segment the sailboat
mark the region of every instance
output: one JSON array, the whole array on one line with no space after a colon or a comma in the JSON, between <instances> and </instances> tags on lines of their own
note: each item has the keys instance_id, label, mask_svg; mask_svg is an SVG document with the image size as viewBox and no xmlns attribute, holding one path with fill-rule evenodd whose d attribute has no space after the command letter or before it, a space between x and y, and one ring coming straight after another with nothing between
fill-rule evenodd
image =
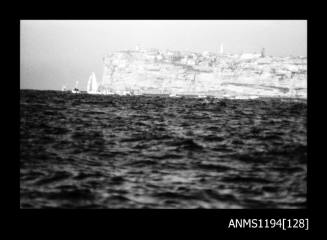
<instances>
[{"instance_id":1,"label":"sailboat","mask_svg":"<svg viewBox=\"0 0 327 240\"><path fill-rule=\"evenodd\" d=\"M89 78L87 85L87 93L90 94L100 94L100 92L98 92L98 84L96 80L95 74L93 71Z\"/></svg>"},{"instance_id":2,"label":"sailboat","mask_svg":"<svg viewBox=\"0 0 327 240\"><path fill-rule=\"evenodd\" d=\"M72 93L80 93L79 89L78 88L78 81L76 81L75 87L72 91Z\"/></svg>"}]
</instances>

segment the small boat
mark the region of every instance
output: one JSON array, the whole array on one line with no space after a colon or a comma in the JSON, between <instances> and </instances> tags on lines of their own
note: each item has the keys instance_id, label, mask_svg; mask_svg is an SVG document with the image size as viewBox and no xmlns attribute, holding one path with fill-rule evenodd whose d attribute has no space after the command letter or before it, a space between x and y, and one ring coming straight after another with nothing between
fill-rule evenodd
<instances>
[{"instance_id":1,"label":"small boat","mask_svg":"<svg viewBox=\"0 0 327 240\"><path fill-rule=\"evenodd\" d=\"M175 93L172 93L167 96L171 97L176 98L182 97L180 96Z\"/></svg>"},{"instance_id":2,"label":"small boat","mask_svg":"<svg viewBox=\"0 0 327 240\"><path fill-rule=\"evenodd\" d=\"M241 100L247 100L248 98L248 96L234 96L233 100L234 99Z\"/></svg>"},{"instance_id":3,"label":"small boat","mask_svg":"<svg viewBox=\"0 0 327 240\"><path fill-rule=\"evenodd\" d=\"M77 94L75 93L80 93L80 90L78 88L78 81L76 81L76 83L75 87L72 91L72 93Z\"/></svg>"},{"instance_id":4,"label":"small boat","mask_svg":"<svg viewBox=\"0 0 327 240\"><path fill-rule=\"evenodd\" d=\"M72 90L72 93L80 93L79 89L75 88Z\"/></svg>"}]
</instances>

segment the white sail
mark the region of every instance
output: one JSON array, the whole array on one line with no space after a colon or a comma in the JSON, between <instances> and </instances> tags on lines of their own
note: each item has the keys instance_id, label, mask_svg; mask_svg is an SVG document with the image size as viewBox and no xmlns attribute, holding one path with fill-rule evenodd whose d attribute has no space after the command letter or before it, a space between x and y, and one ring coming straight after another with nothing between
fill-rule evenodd
<instances>
[{"instance_id":1,"label":"white sail","mask_svg":"<svg viewBox=\"0 0 327 240\"><path fill-rule=\"evenodd\" d=\"M94 72L92 74L92 92L97 92L98 88L98 86Z\"/></svg>"},{"instance_id":2,"label":"white sail","mask_svg":"<svg viewBox=\"0 0 327 240\"><path fill-rule=\"evenodd\" d=\"M88 80L87 87L87 91L88 93L91 92L91 85L92 79L92 75L91 75Z\"/></svg>"},{"instance_id":3,"label":"white sail","mask_svg":"<svg viewBox=\"0 0 327 240\"><path fill-rule=\"evenodd\" d=\"M98 84L96 80L95 74L94 72L90 75L87 85L87 92L91 94L94 94L98 93Z\"/></svg>"}]
</instances>

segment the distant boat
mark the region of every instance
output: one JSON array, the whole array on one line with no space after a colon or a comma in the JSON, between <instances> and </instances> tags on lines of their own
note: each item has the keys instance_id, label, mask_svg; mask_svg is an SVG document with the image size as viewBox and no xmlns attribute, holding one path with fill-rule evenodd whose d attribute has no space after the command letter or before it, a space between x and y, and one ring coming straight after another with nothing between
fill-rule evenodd
<instances>
[{"instance_id":1,"label":"distant boat","mask_svg":"<svg viewBox=\"0 0 327 240\"><path fill-rule=\"evenodd\" d=\"M75 88L72 90L72 93L80 93L79 89Z\"/></svg>"},{"instance_id":2,"label":"distant boat","mask_svg":"<svg viewBox=\"0 0 327 240\"><path fill-rule=\"evenodd\" d=\"M98 90L98 84L96 80L96 77L94 72L93 71L89 78L87 85L87 93L90 94L101 94Z\"/></svg>"},{"instance_id":3,"label":"distant boat","mask_svg":"<svg viewBox=\"0 0 327 240\"><path fill-rule=\"evenodd\" d=\"M66 91L66 86L64 84L62 87L62 91Z\"/></svg>"},{"instance_id":4,"label":"distant boat","mask_svg":"<svg viewBox=\"0 0 327 240\"><path fill-rule=\"evenodd\" d=\"M132 95L130 91L124 90L126 91L122 91L121 95L128 96Z\"/></svg>"},{"instance_id":5,"label":"distant boat","mask_svg":"<svg viewBox=\"0 0 327 240\"><path fill-rule=\"evenodd\" d=\"M76 81L76 83L75 87L72 91L72 93L80 93L80 90L78 88L78 81Z\"/></svg>"},{"instance_id":6,"label":"distant boat","mask_svg":"<svg viewBox=\"0 0 327 240\"><path fill-rule=\"evenodd\" d=\"M120 90L122 91L116 91L115 94L122 96L129 96L133 95L130 91L124 90Z\"/></svg>"}]
</instances>

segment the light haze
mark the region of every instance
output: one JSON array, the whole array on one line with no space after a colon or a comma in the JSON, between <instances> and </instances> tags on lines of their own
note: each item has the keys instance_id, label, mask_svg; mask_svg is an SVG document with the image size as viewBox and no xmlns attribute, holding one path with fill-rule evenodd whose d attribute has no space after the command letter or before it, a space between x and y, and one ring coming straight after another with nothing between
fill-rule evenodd
<instances>
[{"instance_id":1,"label":"light haze","mask_svg":"<svg viewBox=\"0 0 327 240\"><path fill-rule=\"evenodd\" d=\"M136 45L146 48L157 48L161 50L186 50L200 52L206 51L219 52L220 44L223 43L225 53L260 52L264 46L267 55L278 56L307 56L307 21L303 20L170 20L110 20L106 21L94 20L21 20L20 25L20 89L60 90L64 84L69 89L73 88L76 81L79 81L79 90L85 90L87 81L91 73L95 72L98 81L102 79L103 69L102 59L107 52L120 50L135 49Z\"/></svg>"}]
</instances>

